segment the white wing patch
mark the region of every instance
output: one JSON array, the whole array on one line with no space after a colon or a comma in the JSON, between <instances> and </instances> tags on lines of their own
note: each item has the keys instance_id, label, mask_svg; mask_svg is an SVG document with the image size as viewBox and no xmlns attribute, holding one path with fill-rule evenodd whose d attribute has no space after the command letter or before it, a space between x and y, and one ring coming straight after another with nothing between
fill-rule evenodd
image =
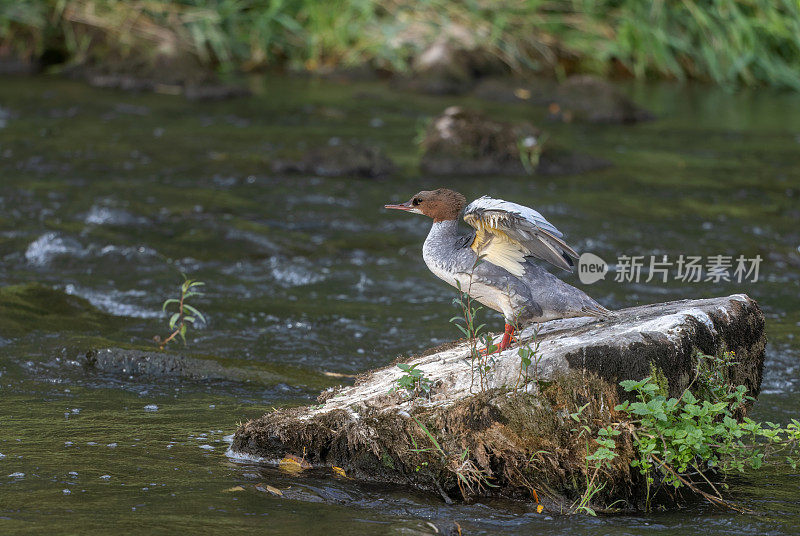
<instances>
[{"instance_id":1,"label":"white wing patch","mask_svg":"<svg viewBox=\"0 0 800 536\"><path fill-rule=\"evenodd\" d=\"M468 218L465 214L465 221L477 229L476 237L471 246L474 251L486 261L506 269L510 273L518 277L524 276L525 249L518 243L514 242L504 233L496 228L496 220L491 216L485 219L474 217Z\"/></svg>"},{"instance_id":2,"label":"white wing patch","mask_svg":"<svg viewBox=\"0 0 800 536\"><path fill-rule=\"evenodd\" d=\"M493 239L478 254L483 255L485 260L505 269L514 276L521 277L525 272L524 266L525 254L516 244L506 240Z\"/></svg>"},{"instance_id":3,"label":"white wing patch","mask_svg":"<svg viewBox=\"0 0 800 536\"><path fill-rule=\"evenodd\" d=\"M577 253L564 242L562 233L538 212L528 207L485 196L469 204L465 210L464 221L476 229L476 236L470 247L487 261L504 268L517 277L522 276L525 271L524 264L526 256L537 257L566 270L571 270L573 264L571 259L578 259Z\"/></svg>"}]
</instances>

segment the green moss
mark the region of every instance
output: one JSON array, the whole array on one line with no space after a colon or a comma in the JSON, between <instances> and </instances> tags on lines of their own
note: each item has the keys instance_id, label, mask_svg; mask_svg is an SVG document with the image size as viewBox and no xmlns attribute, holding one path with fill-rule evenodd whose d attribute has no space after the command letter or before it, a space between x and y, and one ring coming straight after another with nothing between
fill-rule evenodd
<instances>
[{"instance_id":1,"label":"green moss","mask_svg":"<svg viewBox=\"0 0 800 536\"><path fill-rule=\"evenodd\" d=\"M393 470L395 469L395 465L393 460L391 456L384 450L382 453L382 459L381 457L382 462L385 467Z\"/></svg>"},{"instance_id":2,"label":"green moss","mask_svg":"<svg viewBox=\"0 0 800 536\"><path fill-rule=\"evenodd\" d=\"M0 333L3 337L16 338L33 331L62 332L83 332L98 331L119 325L123 320L97 310L86 300L37 283L8 286L0 288Z\"/></svg>"},{"instance_id":3,"label":"green moss","mask_svg":"<svg viewBox=\"0 0 800 536\"><path fill-rule=\"evenodd\" d=\"M654 383L658 385L659 389L659 394L667 396L670 391L669 388L669 383L667 378L662 369L657 366L654 362L650 362L650 375Z\"/></svg>"}]
</instances>

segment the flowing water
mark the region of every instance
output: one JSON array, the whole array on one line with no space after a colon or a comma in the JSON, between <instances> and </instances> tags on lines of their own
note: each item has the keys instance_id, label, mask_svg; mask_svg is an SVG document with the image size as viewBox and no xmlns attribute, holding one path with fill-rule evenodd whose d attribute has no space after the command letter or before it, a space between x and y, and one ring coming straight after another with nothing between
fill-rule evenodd
<instances>
[{"instance_id":1,"label":"flowing water","mask_svg":"<svg viewBox=\"0 0 800 536\"><path fill-rule=\"evenodd\" d=\"M800 532L800 477L784 465L733 479L730 496L764 514L752 517L718 510L701 503L676 512L594 518L537 514L526 504L493 501L447 507L439 498L402 489L362 485L313 470L298 477L225 457L227 441L237 424L279 406L312 402L319 390L343 381L329 373L351 375L458 336L451 323L453 290L431 276L421 260L421 245L430 223L422 217L382 210L383 203L405 200L420 189L449 185L471 197L489 194L536 207L558 226L577 250L593 252L613 264L620 255L762 256L758 282L614 281L614 272L590 286L568 279L611 308L675 299L749 293L766 312L769 340L762 393L753 415L782 423L800 413L800 95L761 92L730 94L712 89L666 85L625 88L659 116L658 121L635 126L592 126L543 123L543 110L529 105L396 93L374 83L349 84L293 79L255 79L256 97L220 103L191 103L179 97L94 90L81 84L45 77L0 79L0 411L0 533L102 534L121 530L129 533L344 534L426 534L457 521L466 534L684 534L701 528L708 534L780 534ZM482 108L497 118L526 119L543 126L560 145L613 160L613 168L583 175L539 178L421 178L413 171L419 155L413 141L426 119L455 103ZM184 379L117 375L85 368L78 358L89 349L111 346L153 346L152 336L168 334L161 301L176 294L182 271L206 283L207 294L194 303L208 315L208 324L190 332L186 353L259 374L260 381ZM407 177L389 180L275 176L268 166L273 157L332 140L364 139L385 148ZM282 489L282 497L255 489L258 483ZM487 319L499 330L501 318L492 314Z\"/></svg>"}]
</instances>

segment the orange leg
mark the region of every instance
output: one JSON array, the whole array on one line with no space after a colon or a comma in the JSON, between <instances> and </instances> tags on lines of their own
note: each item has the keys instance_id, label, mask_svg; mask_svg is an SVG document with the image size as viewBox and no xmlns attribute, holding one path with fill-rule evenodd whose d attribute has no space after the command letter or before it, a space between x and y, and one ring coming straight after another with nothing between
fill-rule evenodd
<instances>
[{"instance_id":1,"label":"orange leg","mask_svg":"<svg viewBox=\"0 0 800 536\"><path fill-rule=\"evenodd\" d=\"M506 323L505 326L504 335L500 343L497 345L494 353L498 353L508 348L512 343L517 341L515 334L515 329L513 325ZM487 350L485 347L481 352L482 355L487 355Z\"/></svg>"}]
</instances>

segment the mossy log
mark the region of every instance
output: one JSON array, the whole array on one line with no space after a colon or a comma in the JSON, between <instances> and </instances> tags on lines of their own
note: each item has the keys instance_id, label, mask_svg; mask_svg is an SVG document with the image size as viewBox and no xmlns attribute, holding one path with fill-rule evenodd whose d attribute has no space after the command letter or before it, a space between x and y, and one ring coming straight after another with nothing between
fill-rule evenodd
<instances>
[{"instance_id":1,"label":"mossy log","mask_svg":"<svg viewBox=\"0 0 800 536\"><path fill-rule=\"evenodd\" d=\"M520 359L516 345L498 356L482 392L471 370L469 343L460 340L405 361L417 365L433 383L429 397L411 397L392 391L403 372L393 365L364 374L354 385L323 393L317 405L276 410L238 427L229 453L269 463L290 455L301 456L314 465L342 467L350 478L407 485L457 499L494 495L541 501L547 507L561 509L578 497L586 485L586 438L570 415L582 407L581 420L593 430L621 419L613 407L626 395L619 387L619 381L653 376L673 397L696 383L699 356L735 351L736 361L726 372L731 385L744 385L755 398L761 383L765 342L764 317L755 301L743 294L722 298L678 301L623 309L610 321L582 318L549 321L538 327L540 358L530 369L531 381L520 382ZM635 508L641 480L629 466L635 453L629 439L618 441L618 457L603 476L604 490L594 498L598 506L612 503ZM521 332L520 344L532 341L534 326Z\"/></svg>"}]
</instances>

